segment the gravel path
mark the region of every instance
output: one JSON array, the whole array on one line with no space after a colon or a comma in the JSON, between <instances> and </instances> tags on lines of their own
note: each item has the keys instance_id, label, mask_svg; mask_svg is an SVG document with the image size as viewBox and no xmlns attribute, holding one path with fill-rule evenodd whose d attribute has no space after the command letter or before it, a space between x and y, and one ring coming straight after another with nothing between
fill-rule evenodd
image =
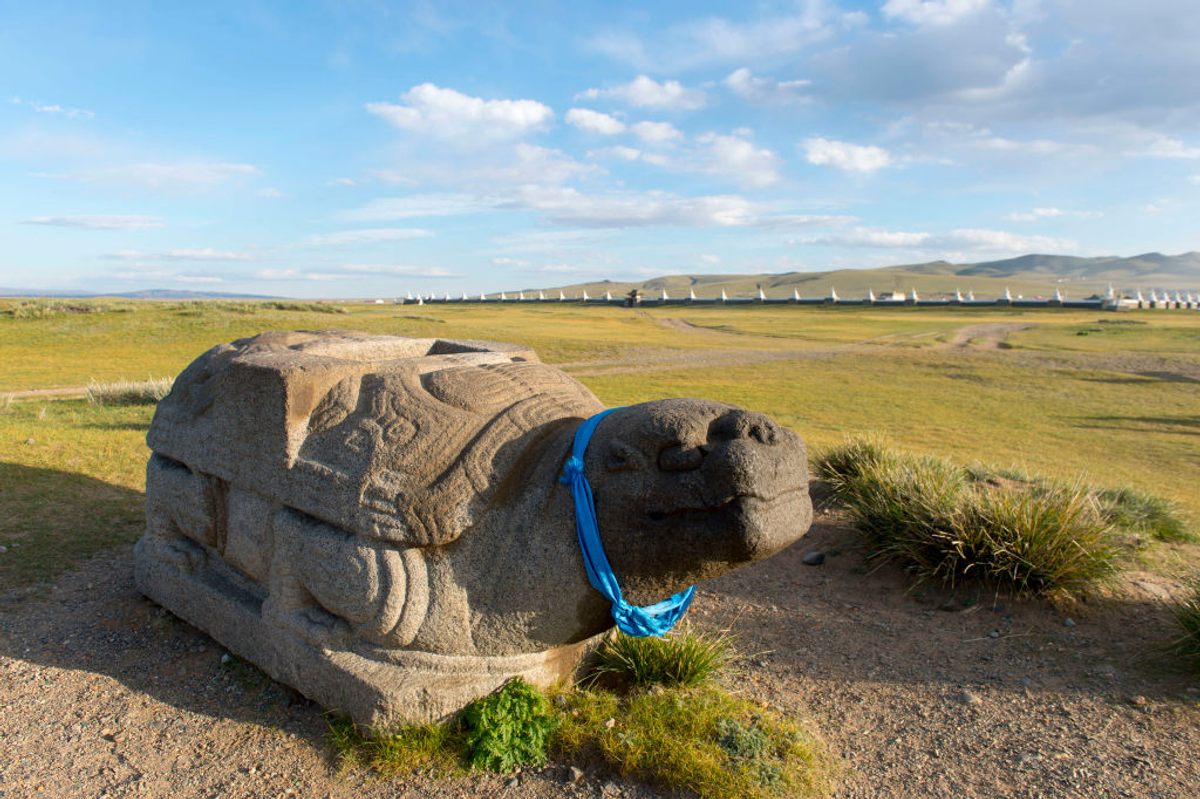
<instances>
[{"instance_id":1,"label":"gravel path","mask_svg":"<svg viewBox=\"0 0 1200 799\"><path fill-rule=\"evenodd\" d=\"M995 601L989 595L973 605L939 591L914 592L901 573L865 562L854 533L837 517L824 514L801 543L769 561L705 584L691 616L702 629L732 628L749 659L734 682L752 696L813 719L842 763L840 797L1194 797L1200 794L1200 681L1144 655L1172 634L1166 601L1182 587L1150 574L1132 574L1115 597L1069 610L1070 617L1042 603ZM99 557L63 577L49 592L10 591L0 596L0 796L346 797L463 796L560 797L651 797L657 792L590 766L581 782L570 783L563 764L513 778L482 776L435 782L423 778L383 781L358 772L337 774L323 739L325 725L319 708L236 662L223 665L220 646L135 593L130 550L125 548ZM823 566L803 566L801 558L813 549L827 553Z\"/></svg>"}]
</instances>

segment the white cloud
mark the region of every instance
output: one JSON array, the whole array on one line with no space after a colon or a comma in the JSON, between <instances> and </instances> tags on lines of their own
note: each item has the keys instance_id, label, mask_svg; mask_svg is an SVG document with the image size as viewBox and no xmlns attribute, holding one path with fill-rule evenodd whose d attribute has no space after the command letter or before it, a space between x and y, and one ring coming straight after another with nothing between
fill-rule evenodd
<instances>
[{"instance_id":1,"label":"white cloud","mask_svg":"<svg viewBox=\"0 0 1200 799\"><path fill-rule=\"evenodd\" d=\"M704 107L707 101L706 95L702 90L686 88L678 80L670 80L660 83L645 75L639 75L629 83L605 89L590 88L576 97L589 99L608 98L638 107L678 110L694 110Z\"/></svg>"},{"instance_id":2,"label":"white cloud","mask_svg":"<svg viewBox=\"0 0 1200 799\"><path fill-rule=\"evenodd\" d=\"M803 145L808 162L815 165L830 166L842 170L867 173L890 166L893 162L891 154L885 149L875 146L865 146L817 137L806 139Z\"/></svg>"},{"instance_id":3,"label":"white cloud","mask_svg":"<svg viewBox=\"0 0 1200 799\"><path fill-rule=\"evenodd\" d=\"M396 241L430 237L434 234L427 229L417 228L363 228L365 229L348 230L325 234L313 235L304 240L301 244L315 246L335 246L373 243L387 241Z\"/></svg>"},{"instance_id":4,"label":"white cloud","mask_svg":"<svg viewBox=\"0 0 1200 799\"><path fill-rule=\"evenodd\" d=\"M918 25L933 25L938 26L951 25L990 6L990 0L887 0L882 7L882 14L888 18L901 20Z\"/></svg>"},{"instance_id":5,"label":"white cloud","mask_svg":"<svg viewBox=\"0 0 1200 799\"><path fill-rule=\"evenodd\" d=\"M507 267L513 267L520 268L529 266L530 262L526 260L509 257L497 257L491 259L491 263L496 266Z\"/></svg>"},{"instance_id":6,"label":"white cloud","mask_svg":"<svg viewBox=\"0 0 1200 799\"><path fill-rule=\"evenodd\" d=\"M256 192L257 196L269 199L279 199L287 197L286 193L274 187L265 187Z\"/></svg>"},{"instance_id":7,"label":"white cloud","mask_svg":"<svg viewBox=\"0 0 1200 799\"><path fill-rule=\"evenodd\" d=\"M1200 185L1200 174L1196 174L1188 177L1187 180L1191 183L1195 185Z\"/></svg>"},{"instance_id":8,"label":"white cloud","mask_svg":"<svg viewBox=\"0 0 1200 799\"><path fill-rule=\"evenodd\" d=\"M24 221L29 224L96 230L133 230L163 228L166 224L160 217L143 215L74 215L70 216L36 216Z\"/></svg>"},{"instance_id":9,"label":"white cloud","mask_svg":"<svg viewBox=\"0 0 1200 799\"><path fill-rule=\"evenodd\" d=\"M351 187L360 185L360 181L349 177L338 177L330 180L326 182L326 185L332 187Z\"/></svg>"},{"instance_id":10,"label":"white cloud","mask_svg":"<svg viewBox=\"0 0 1200 799\"><path fill-rule=\"evenodd\" d=\"M1028 212L1015 212L1008 215L1009 219L1013 221L1029 222L1044 219L1071 217L1084 219L1102 217L1104 213L1097 211L1086 211L1066 210L1053 207L1037 207Z\"/></svg>"},{"instance_id":11,"label":"white cloud","mask_svg":"<svg viewBox=\"0 0 1200 799\"><path fill-rule=\"evenodd\" d=\"M225 282L223 277L212 275L180 274L173 277L175 280L182 283L207 284L215 284Z\"/></svg>"},{"instance_id":12,"label":"white cloud","mask_svg":"<svg viewBox=\"0 0 1200 799\"><path fill-rule=\"evenodd\" d=\"M137 261L167 262L186 261L208 262L217 261L245 261L254 258L250 253L242 252L217 250L210 248L180 248L158 252L148 252L136 250L123 250L103 255L107 259Z\"/></svg>"},{"instance_id":13,"label":"white cloud","mask_svg":"<svg viewBox=\"0 0 1200 799\"><path fill-rule=\"evenodd\" d=\"M549 107L535 100L520 99L485 100L425 82L412 88L401 97L406 104L375 102L366 104L366 111L384 119L397 128L440 138L496 139L517 136L545 128L555 116Z\"/></svg>"},{"instance_id":14,"label":"white cloud","mask_svg":"<svg viewBox=\"0 0 1200 799\"><path fill-rule=\"evenodd\" d=\"M439 193L431 193L394 198L379 198L371 201L362 207L341 212L337 216L344 220L358 222L382 222L413 218L450 216L473 213L488 208L489 204L486 200L467 194Z\"/></svg>"},{"instance_id":15,"label":"white cloud","mask_svg":"<svg viewBox=\"0 0 1200 799\"><path fill-rule=\"evenodd\" d=\"M837 8L823 0L801 0L799 13L762 17L741 23L714 16L673 25L665 31L652 31L644 39L639 35L622 31L605 31L592 37L587 44L592 50L639 69L659 71L688 70L705 65L766 59L798 53L831 35L838 20Z\"/></svg>"},{"instance_id":16,"label":"white cloud","mask_svg":"<svg viewBox=\"0 0 1200 799\"><path fill-rule=\"evenodd\" d=\"M839 234L807 239L802 243L872 248L904 249L934 252L962 251L989 254L1020 254L1032 252L1063 252L1077 249L1079 244L1069 239L1041 236L1025 236L1004 231L970 228L956 229L944 234L934 234L926 232L893 231L861 227Z\"/></svg>"},{"instance_id":17,"label":"white cloud","mask_svg":"<svg viewBox=\"0 0 1200 799\"><path fill-rule=\"evenodd\" d=\"M750 102L769 104L783 104L807 101L805 90L811 85L811 81L807 80L775 81L770 79L755 77L748 68L742 67L729 74L722 82L737 95Z\"/></svg>"},{"instance_id":18,"label":"white cloud","mask_svg":"<svg viewBox=\"0 0 1200 799\"><path fill-rule=\"evenodd\" d=\"M338 268L342 271L351 274L386 276L425 277L435 277L446 278L457 277L459 276L443 268L420 265L372 264L347 264Z\"/></svg>"},{"instance_id":19,"label":"white cloud","mask_svg":"<svg viewBox=\"0 0 1200 799\"><path fill-rule=\"evenodd\" d=\"M1179 139L1166 136L1154 136L1147 146L1130 154L1150 157L1174 159L1200 159L1200 147L1189 146Z\"/></svg>"},{"instance_id":20,"label":"white cloud","mask_svg":"<svg viewBox=\"0 0 1200 799\"><path fill-rule=\"evenodd\" d=\"M178 162L174 163L136 163L91 169L73 173L43 174L42 177L89 182L109 182L140 185L154 189L177 187L196 187L217 185L236 178L257 174L257 168L249 164L221 162Z\"/></svg>"},{"instance_id":21,"label":"white cloud","mask_svg":"<svg viewBox=\"0 0 1200 799\"><path fill-rule=\"evenodd\" d=\"M531 183L559 183L603 172L599 166L579 162L560 150L521 143L514 148L513 158L507 158L500 164L461 170L458 179L468 178L477 183L491 184L502 183L516 184Z\"/></svg>"},{"instance_id":22,"label":"white cloud","mask_svg":"<svg viewBox=\"0 0 1200 799\"><path fill-rule=\"evenodd\" d=\"M641 121L631 126L631 131L641 140L648 143L664 143L684 139L684 134L668 122Z\"/></svg>"},{"instance_id":23,"label":"white cloud","mask_svg":"<svg viewBox=\"0 0 1200 799\"><path fill-rule=\"evenodd\" d=\"M565 119L567 123L585 131L602 135L610 136L619 134L625 131L626 127L622 121L608 114L584 108L572 108L567 113Z\"/></svg>"},{"instance_id":24,"label":"white cloud","mask_svg":"<svg viewBox=\"0 0 1200 799\"><path fill-rule=\"evenodd\" d=\"M591 159L614 158L627 161L636 161L643 158L645 154L639 149L621 145L614 146L587 151L586 156Z\"/></svg>"},{"instance_id":25,"label":"white cloud","mask_svg":"<svg viewBox=\"0 0 1200 799\"><path fill-rule=\"evenodd\" d=\"M536 186L526 186L498 207L542 211L555 223L600 228L622 228L660 226L673 227L726 227L751 225L759 218L760 212L755 203L736 195L685 197L658 191L640 193L624 192L601 195L586 195L572 188Z\"/></svg>"},{"instance_id":26,"label":"white cloud","mask_svg":"<svg viewBox=\"0 0 1200 799\"><path fill-rule=\"evenodd\" d=\"M61 116L73 119L90 119L95 117L94 112L83 109L67 107L57 104L51 104L26 100L19 97L13 97L8 99L11 104L30 108L36 112Z\"/></svg>"},{"instance_id":27,"label":"white cloud","mask_svg":"<svg viewBox=\"0 0 1200 799\"><path fill-rule=\"evenodd\" d=\"M779 179L778 169L781 163L779 157L771 150L758 147L753 143L738 136L709 133L697 137L697 141L701 146L699 151L700 171L729 178L745 186L762 187L776 183Z\"/></svg>"},{"instance_id":28,"label":"white cloud","mask_svg":"<svg viewBox=\"0 0 1200 799\"><path fill-rule=\"evenodd\" d=\"M717 264L721 262L720 256L713 254L702 254L698 256L700 261L709 264Z\"/></svg>"}]
</instances>

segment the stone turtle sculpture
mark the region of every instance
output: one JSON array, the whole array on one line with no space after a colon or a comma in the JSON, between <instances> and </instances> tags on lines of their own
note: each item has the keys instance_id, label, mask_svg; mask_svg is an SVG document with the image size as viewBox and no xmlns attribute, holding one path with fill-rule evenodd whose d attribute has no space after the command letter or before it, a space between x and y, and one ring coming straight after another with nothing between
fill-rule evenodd
<instances>
[{"instance_id":1,"label":"stone turtle sculpture","mask_svg":"<svg viewBox=\"0 0 1200 799\"><path fill-rule=\"evenodd\" d=\"M212 348L185 369L158 408L148 434L147 528L136 549L136 581L141 592L206 632L232 651L326 707L368 725L441 719L515 675L543 684L570 674L583 654L612 624L608 601L588 584L574 530L572 495L558 480L577 426L604 407L584 386L520 346L479 341L407 338L329 331L267 333ZM757 413L706 400L668 399L617 409L600 421L583 464L592 485L603 544L629 601L652 603L697 581L769 556L803 536L811 522L805 451L799 437Z\"/></svg>"}]
</instances>

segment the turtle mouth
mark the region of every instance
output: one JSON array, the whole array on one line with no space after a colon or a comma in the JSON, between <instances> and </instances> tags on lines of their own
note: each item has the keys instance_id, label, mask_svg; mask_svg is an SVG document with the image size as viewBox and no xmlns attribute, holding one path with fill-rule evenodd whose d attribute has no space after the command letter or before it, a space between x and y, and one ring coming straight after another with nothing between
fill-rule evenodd
<instances>
[{"instance_id":1,"label":"turtle mouth","mask_svg":"<svg viewBox=\"0 0 1200 799\"><path fill-rule=\"evenodd\" d=\"M798 486L778 493L769 498L752 493L743 493L733 494L715 504L698 507L682 507L671 509L657 509L648 511L645 516L653 523L708 521L717 516L729 516L768 512L792 499L803 490L807 490L806 486Z\"/></svg>"}]
</instances>

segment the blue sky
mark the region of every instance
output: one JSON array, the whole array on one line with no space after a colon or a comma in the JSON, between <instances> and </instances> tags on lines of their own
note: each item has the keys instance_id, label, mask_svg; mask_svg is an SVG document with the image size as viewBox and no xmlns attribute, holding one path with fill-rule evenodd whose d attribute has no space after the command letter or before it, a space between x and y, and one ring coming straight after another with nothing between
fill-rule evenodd
<instances>
[{"instance_id":1,"label":"blue sky","mask_svg":"<svg viewBox=\"0 0 1200 799\"><path fill-rule=\"evenodd\" d=\"M980 261L1033 252L1091 255L1200 250L1200 6L1193 0L906 0L863 2L590 4L318 2L0 2L0 286L115 291L154 287L307 296L396 296L410 291L462 293L689 272L816 271L934 260Z\"/></svg>"}]
</instances>

